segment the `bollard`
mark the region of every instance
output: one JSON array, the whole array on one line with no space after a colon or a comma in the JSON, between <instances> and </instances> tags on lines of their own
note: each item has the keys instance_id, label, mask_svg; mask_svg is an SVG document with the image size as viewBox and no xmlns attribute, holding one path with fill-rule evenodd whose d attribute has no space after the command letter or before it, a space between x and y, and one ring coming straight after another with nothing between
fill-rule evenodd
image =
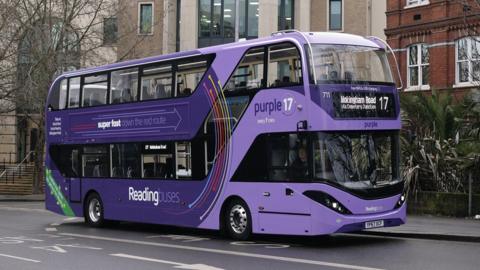
<instances>
[{"instance_id":1,"label":"bollard","mask_svg":"<svg viewBox=\"0 0 480 270\"><path fill-rule=\"evenodd\" d=\"M469 172L468 186L469 190L468 199L468 216L471 217L472 215L472 181L472 172Z\"/></svg>"}]
</instances>

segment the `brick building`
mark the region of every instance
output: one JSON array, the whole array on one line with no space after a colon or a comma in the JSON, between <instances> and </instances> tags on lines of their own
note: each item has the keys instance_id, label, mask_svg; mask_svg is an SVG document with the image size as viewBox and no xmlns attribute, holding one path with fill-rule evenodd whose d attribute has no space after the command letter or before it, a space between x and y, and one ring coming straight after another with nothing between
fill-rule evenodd
<instances>
[{"instance_id":1,"label":"brick building","mask_svg":"<svg viewBox=\"0 0 480 270\"><path fill-rule=\"evenodd\" d=\"M455 89L455 95L460 95L480 84L480 39L474 38L480 35L480 5L473 0L387 0L387 27L385 31L388 42L397 54L403 85L405 91L416 91L436 89Z\"/></svg>"}]
</instances>

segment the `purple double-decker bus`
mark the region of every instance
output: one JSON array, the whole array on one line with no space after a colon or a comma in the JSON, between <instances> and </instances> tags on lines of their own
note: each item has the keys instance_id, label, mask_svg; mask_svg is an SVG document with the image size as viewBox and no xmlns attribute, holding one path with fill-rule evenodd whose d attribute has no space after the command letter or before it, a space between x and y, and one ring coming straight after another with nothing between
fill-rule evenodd
<instances>
[{"instance_id":1,"label":"purple double-decker bus","mask_svg":"<svg viewBox=\"0 0 480 270\"><path fill-rule=\"evenodd\" d=\"M401 126L398 94L389 67L387 46L378 39L338 33L305 33L287 31L273 34L269 37L107 65L66 73L58 77L52 85L47 102L46 119L46 207L51 211L69 216L84 216L88 225L101 226L108 220L115 220L223 230L236 239L247 239L252 233L265 234L317 235L399 225L406 220L405 187L400 175L399 132Z\"/></svg>"}]
</instances>

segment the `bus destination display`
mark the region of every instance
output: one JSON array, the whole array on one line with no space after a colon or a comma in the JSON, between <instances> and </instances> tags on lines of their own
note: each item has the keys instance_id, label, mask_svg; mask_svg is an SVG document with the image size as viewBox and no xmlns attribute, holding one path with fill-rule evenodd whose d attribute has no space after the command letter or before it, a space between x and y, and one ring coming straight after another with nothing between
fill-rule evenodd
<instances>
[{"instance_id":1,"label":"bus destination display","mask_svg":"<svg viewBox=\"0 0 480 270\"><path fill-rule=\"evenodd\" d=\"M395 107L393 94L387 93L369 93L347 92L336 92L332 93L335 117L338 118L358 118L356 117L365 118L390 118L395 117Z\"/></svg>"}]
</instances>

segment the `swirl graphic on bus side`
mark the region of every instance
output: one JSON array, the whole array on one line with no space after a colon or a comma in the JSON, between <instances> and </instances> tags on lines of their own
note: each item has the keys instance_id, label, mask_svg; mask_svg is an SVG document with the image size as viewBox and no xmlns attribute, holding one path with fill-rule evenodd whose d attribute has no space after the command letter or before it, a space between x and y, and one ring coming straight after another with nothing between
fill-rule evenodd
<instances>
[{"instance_id":1,"label":"swirl graphic on bus side","mask_svg":"<svg viewBox=\"0 0 480 270\"><path fill-rule=\"evenodd\" d=\"M188 204L188 209L180 212L168 212L174 215L183 215L191 212L194 210L199 210L200 215L195 223L205 219L217 202L224 184L227 173L230 154L230 149L231 145L229 143L233 128L231 121L231 110L224 95L221 82L216 77L214 73L206 75L206 80L203 80L199 89L202 89L208 100L210 106L213 119L221 119L227 121L214 121L215 151L216 155L214 159L213 165L208 175L202 190L194 200Z\"/></svg>"}]
</instances>

